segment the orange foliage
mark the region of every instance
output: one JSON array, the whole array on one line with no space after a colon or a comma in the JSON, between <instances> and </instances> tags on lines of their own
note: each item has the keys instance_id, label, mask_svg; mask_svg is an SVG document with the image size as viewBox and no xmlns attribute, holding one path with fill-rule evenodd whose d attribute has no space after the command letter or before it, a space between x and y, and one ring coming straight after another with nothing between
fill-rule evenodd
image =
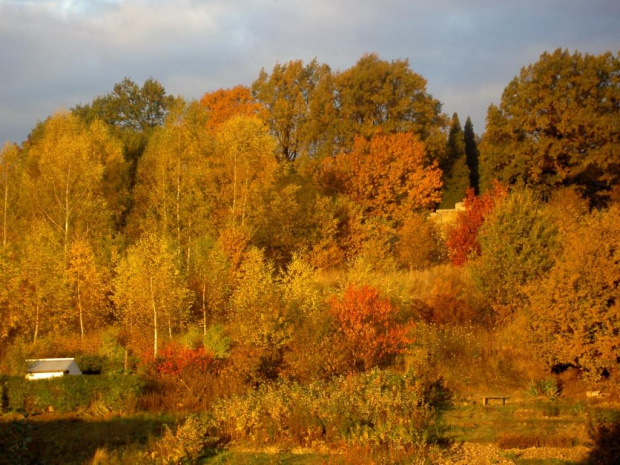
<instances>
[{"instance_id":1,"label":"orange foliage","mask_svg":"<svg viewBox=\"0 0 620 465\"><path fill-rule=\"evenodd\" d=\"M400 322L398 309L392 305L389 299L382 298L377 290L368 286L356 287L352 285L345 290L342 300L335 296L329 301L331 311L336 321L339 332L342 338L342 347L357 368L360 364L366 369L383 364L393 356L403 353L407 346L414 341L409 335L414 322Z\"/></svg>"},{"instance_id":2,"label":"orange foliage","mask_svg":"<svg viewBox=\"0 0 620 465\"><path fill-rule=\"evenodd\" d=\"M435 163L430 162L424 145L413 133L397 133L387 135L379 134L368 140L360 137L356 137L352 153L342 154L335 158L335 166L330 167L328 161L326 177L335 176L338 187L374 216L401 222L410 215L413 210L421 208L431 208L441 200L441 172Z\"/></svg>"},{"instance_id":3,"label":"orange foliage","mask_svg":"<svg viewBox=\"0 0 620 465\"><path fill-rule=\"evenodd\" d=\"M479 196L475 196L473 188L468 189L466 198L464 204L465 210L460 212L457 218L456 225L448 234L447 245L450 259L455 266L463 266L473 254L480 255L481 247L477 238L479 230L486 218L491 212L499 201L505 198L507 194L507 188L499 182L495 182L492 190L487 191L483 194Z\"/></svg>"},{"instance_id":4,"label":"orange foliage","mask_svg":"<svg viewBox=\"0 0 620 465\"><path fill-rule=\"evenodd\" d=\"M207 109L209 114L209 119L207 123L207 128L213 130L233 116L241 115L250 116L261 116L261 106L254 99L249 88L241 85L228 89L220 89L210 93L205 93L200 101L201 105Z\"/></svg>"},{"instance_id":5,"label":"orange foliage","mask_svg":"<svg viewBox=\"0 0 620 465\"><path fill-rule=\"evenodd\" d=\"M188 370L205 372L214 366L215 362L214 353L202 347L194 349L178 345L173 343L169 343L162 349L153 363L154 368L157 373L162 375L179 376Z\"/></svg>"}]
</instances>

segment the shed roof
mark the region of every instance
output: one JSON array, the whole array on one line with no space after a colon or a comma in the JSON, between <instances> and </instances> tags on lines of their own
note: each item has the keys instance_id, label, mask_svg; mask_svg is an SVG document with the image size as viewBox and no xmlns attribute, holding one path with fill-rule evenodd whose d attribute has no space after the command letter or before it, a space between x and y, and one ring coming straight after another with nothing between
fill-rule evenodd
<instances>
[{"instance_id":1,"label":"shed roof","mask_svg":"<svg viewBox=\"0 0 620 465\"><path fill-rule=\"evenodd\" d=\"M77 368L79 372L79 368L73 358L57 358L53 359L41 359L27 360L28 366L27 372L31 373L43 373L73 371Z\"/></svg>"}]
</instances>

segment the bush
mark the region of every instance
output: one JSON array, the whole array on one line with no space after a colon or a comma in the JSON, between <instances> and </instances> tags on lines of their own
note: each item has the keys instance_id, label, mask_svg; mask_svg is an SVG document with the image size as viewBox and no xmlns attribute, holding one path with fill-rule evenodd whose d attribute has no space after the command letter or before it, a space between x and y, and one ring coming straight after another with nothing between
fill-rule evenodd
<instances>
[{"instance_id":1,"label":"bush","mask_svg":"<svg viewBox=\"0 0 620 465\"><path fill-rule=\"evenodd\" d=\"M207 416L195 414L191 414L176 426L174 431L166 425L164 427L164 435L158 440L150 445L151 452L151 457L155 459L161 459L163 463L195 463L205 452L217 446L219 440L214 422L212 418Z\"/></svg>"},{"instance_id":2,"label":"bush","mask_svg":"<svg viewBox=\"0 0 620 465\"><path fill-rule=\"evenodd\" d=\"M620 441L617 440L620 436L620 418L612 422L607 422L600 420L590 420L589 429L589 436L593 443L589 458L590 463L601 465L610 465L620 463Z\"/></svg>"},{"instance_id":3,"label":"bush","mask_svg":"<svg viewBox=\"0 0 620 465\"><path fill-rule=\"evenodd\" d=\"M272 385L264 385L249 394L222 400L214 408L216 421L222 425L223 433L232 439L241 440L264 445L315 447L319 445L357 447L369 447L375 450L407 450L422 446L436 437L435 404L441 396L441 383L424 381L409 373L404 375L374 369L366 373L339 377L327 382L316 382L306 386L282 382Z\"/></svg>"},{"instance_id":4,"label":"bush","mask_svg":"<svg viewBox=\"0 0 620 465\"><path fill-rule=\"evenodd\" d=\"M96 405L99 410L116 411L123 411L132 410L135 401L143 391L144 383L142 379L136 376L65 376L65 377L43 380L30 381L20 377L12 377L6 383L8 401L8 405L11 410L22 410L28 413L38 412L51 406L55 411L63 413L77 411L86 411Z\"/></svg>"}]
</instances>

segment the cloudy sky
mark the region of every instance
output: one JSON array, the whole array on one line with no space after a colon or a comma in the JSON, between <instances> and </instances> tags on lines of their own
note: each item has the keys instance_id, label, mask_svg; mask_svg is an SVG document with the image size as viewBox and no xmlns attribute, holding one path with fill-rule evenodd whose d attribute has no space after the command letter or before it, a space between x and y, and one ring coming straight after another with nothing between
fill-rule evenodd
<instances>
[{"instance_id":1,"label":"cloudy sky","mask_svg":"<svg viewBox=\"0 0 620 465\"><path fill-rule=\"evenodd\" d=\"M499 102L502 90L521 68L536 61L542 52L560 47L592 54L620 50L620 1L614 0L173 0L0 0L0 141L22 142L35 124L61 108L68 108L112 91L113 84L128 76L140 85L150 76L161 82L170 94L198 99L203 93L240 84L250 85L263 67L269 72L275 63L298 59L309 61L314 58L336 70L350 68L365 52L374 52L384 59L408 59L412 69L427 79L429 91L442 102L445 113L459 112L462 122L471 115L476 132L483 133L487 105Z\"/></svg>"}]
</instances>

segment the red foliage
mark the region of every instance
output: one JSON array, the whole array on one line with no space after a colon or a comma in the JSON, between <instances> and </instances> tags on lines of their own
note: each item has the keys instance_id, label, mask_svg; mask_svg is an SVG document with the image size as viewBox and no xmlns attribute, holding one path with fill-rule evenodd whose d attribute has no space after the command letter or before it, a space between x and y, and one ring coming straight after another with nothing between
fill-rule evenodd
<instances>
[{"instance_id":1,"label":"red foliage","mask_svg":"<svg viewBox=\"0 0 620 465\"><path fill-rule=\"evenodd\" d=\"M399 321L398 309L392 305L389 299L382 298L377 290L368 286L357 287L349 286L345 291L341 300L335 296L329 302L332 313L336 319L344 348L352 358L355 365L362 364L365 369L385 363L391 356L402 353L413 340L409 335L414 322L403 322Z\"/></svg>"},{"instance_id":2,"label":"red foliage","mask_svg":"<svg viewBox=\"0 0 620 465\"><path fill-rule=\"evenodd\" d=\"M158 356L153 362L153 367L155 372L161 375L179 376L188 370L205 372L214 368L215 362L214 353L202 347L194 349L172 343L168 343L159 353Z\"/></svg>"},{"instance_id":3,"label":"red foliage","mask_svg":"<svg viewBox=\"0 0 620 465\"><path fill-rule=\"evenodd\" d=\"M449 231L447 242L448 251L450 259L454 265L461 266L466 263L472 254L479 255L481 251L479 242L477 238L479 230L486 218L493 210L496 204L507 196L507 188L499 182L495 182L492 190L487 191L480 196L476 196L472 188L468 189L466 198L464 204L465 210L459 213L456 221L456 225L453 229Z\"/></svg>"}]
</instances>

